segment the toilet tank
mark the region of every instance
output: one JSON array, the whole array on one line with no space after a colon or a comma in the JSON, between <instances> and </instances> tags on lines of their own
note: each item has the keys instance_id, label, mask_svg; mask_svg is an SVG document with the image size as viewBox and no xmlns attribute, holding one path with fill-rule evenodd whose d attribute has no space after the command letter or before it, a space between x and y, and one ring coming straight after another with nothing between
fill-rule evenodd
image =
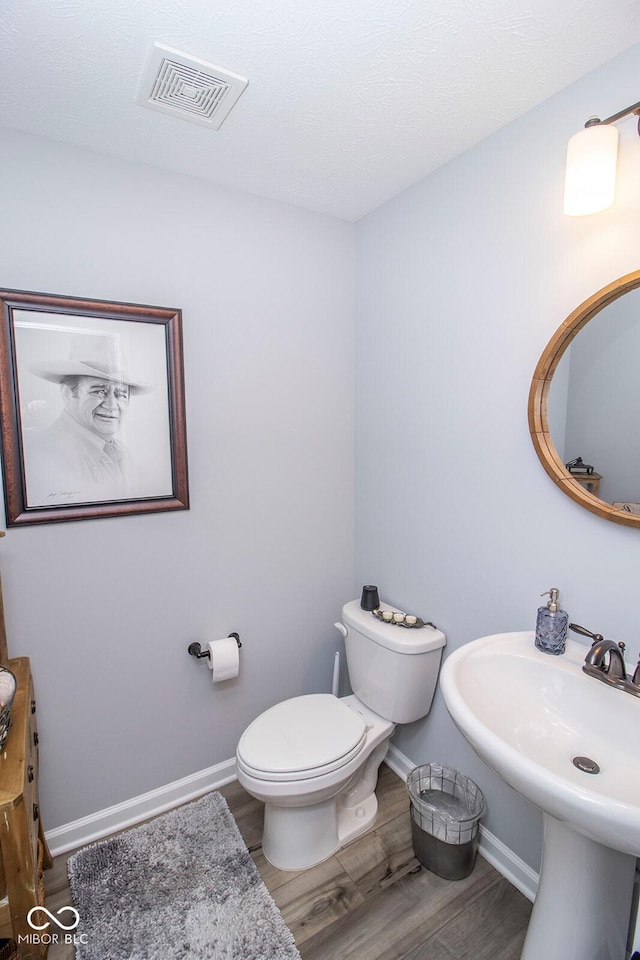
<instances>
[{"instance_id":1,"label":"toilet tank","mask_svg":"<svg viewBox=\"0 0 640 960\"><path fill-rule=\"evenodd\" d=\"M436 686L443 648L446 642L445 635L439 630L428 626L407 628L381 621L370 612L362 609L358 599L346 604L342 610L343 623L346 628L345 649L351 687L358 699L380 716L395 723L408 723L425 716L430 710ZM381 609L398 612L396 608L381 602Z\"/></svg>"}]
</instances>

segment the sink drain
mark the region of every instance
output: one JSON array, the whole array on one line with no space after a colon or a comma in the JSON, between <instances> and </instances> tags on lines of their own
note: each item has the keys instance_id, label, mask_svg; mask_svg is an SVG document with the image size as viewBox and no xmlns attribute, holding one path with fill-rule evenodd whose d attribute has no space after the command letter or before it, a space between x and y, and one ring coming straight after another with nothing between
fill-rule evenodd
<instances>
[{"instance_id":1,"label":"sink drain","mask_svg":"<svg viewBox=\"0 0 640 960\"><path fill-rule=\"evenodd\" d=\"M591 758L583 756L575 756L572 761L577 768L583 772L590 774L598 774L600 771L600 766Z\"/></svg>"}]
</instances>

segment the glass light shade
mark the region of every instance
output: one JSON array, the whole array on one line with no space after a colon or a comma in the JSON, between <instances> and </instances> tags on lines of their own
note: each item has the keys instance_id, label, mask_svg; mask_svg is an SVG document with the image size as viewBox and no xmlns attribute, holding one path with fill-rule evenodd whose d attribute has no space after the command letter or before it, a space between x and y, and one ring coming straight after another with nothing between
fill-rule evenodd
<instances>
[{"instance_id":1,"label":"glass light shade","mask_svg":"<svg viewBox=\"0 0 640 960\"><path fill-rule=\"evenodd\" d=\"M568 144L565 181L564 212L571 216L580 216L592 214L608 208L614 203L618 141L618 131L613 125L603 124L594 124L572 136Z\"/></svg>"}]
</instances>

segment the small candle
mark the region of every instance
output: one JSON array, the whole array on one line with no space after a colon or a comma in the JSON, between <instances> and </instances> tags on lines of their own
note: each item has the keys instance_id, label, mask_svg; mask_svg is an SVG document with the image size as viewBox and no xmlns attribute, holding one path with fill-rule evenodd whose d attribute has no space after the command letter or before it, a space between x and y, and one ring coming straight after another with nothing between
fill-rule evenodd
<instances>
[{"instance_id":1,"label":"small candle","mask_svg":"<svg viewBox=\"0 0 640 960\"><path fill-rule=\"evenodd\" d=\"M392 611L388 611L386 610L382 612L382 616L385 621L391 621L393 617Z\"/></svg>"},{"instance_id":2,"label":"small candle","mask_svg":"<svg viewBox=\"0 0 640 960\"><path fill-rule=\"evenodd\" d=\"M404 621L405 617L403 613L394 613L393 616L393 621L397 623L401 623Z\"/></svg>"},{"instance_id":3,"label":"small candle","mask_svg":"<svg viewBox=\"0 0 640 960\"><path fill-rule=\"evenodd\" d=\"M417 617L412 615L407 615L405 618L406 623L410 625L414 625L417 621Z\"/></svg>"}]
</instances>

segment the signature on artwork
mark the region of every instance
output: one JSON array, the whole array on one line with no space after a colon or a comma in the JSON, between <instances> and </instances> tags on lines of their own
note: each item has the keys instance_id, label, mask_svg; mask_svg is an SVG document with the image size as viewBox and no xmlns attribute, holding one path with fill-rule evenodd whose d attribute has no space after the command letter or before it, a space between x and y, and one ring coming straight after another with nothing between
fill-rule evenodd
<instances>
[{"instance_id":1,"label":"signature on artwork","mask_svg":"<svg viewBox=\"0 0 640 960\"><path fill-rule=\"evenodd\" d=\"M77 499L81 492L77 490L60 490L48 494L46 498L47 502L66 502Z\"/></svg>"}]
</instances>

